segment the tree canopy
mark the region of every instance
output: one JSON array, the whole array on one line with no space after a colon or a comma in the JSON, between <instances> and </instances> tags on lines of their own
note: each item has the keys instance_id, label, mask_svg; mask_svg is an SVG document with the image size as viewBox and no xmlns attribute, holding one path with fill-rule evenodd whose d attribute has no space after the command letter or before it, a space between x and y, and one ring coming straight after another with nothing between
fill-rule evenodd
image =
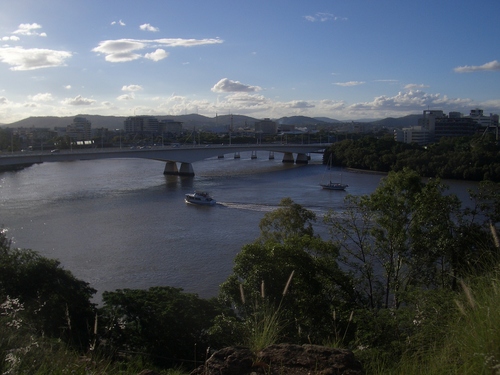
<instances>
[{"instance_id":1,"label":"tree canopy","mask_svg":"<svg viewBox=\"0 0 500 375\"><path fill-rule=\"evenodd\" d=\"M405 168L409 168L415 171L422 177L436 177L447 179L472 180L476 181L489 180L500 183L500 147L492 134L482 136L442 138L437 143L426 146L397 142L389 135L377 138L373 136L366 136L356 140L347 139L336 143L325 153L324 160L328 160L331 153L334 165L340 165L352 168L386 172L393 171L401 171Z\"/></svg>"}]
</instances>

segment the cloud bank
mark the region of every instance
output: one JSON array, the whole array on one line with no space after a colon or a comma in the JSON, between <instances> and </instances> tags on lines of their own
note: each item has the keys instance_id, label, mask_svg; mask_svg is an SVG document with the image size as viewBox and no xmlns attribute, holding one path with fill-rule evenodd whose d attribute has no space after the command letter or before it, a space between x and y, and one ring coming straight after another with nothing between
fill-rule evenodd
<instances>
[{"instance_id":1,"label":"cloud bank","mask_svg":"<svg viewBox=\"0 0 500 375\"><path fill-rule=\"evenodd\" d=\"M458 73L464 73L482 71L500 71L500 63L496 60L489 62L479 66L462 66L454 68L454 71Z\"/></svg>"},{"instance_id":2,"label":"cloud bank","mask_svg":"<svg viewBox=\"0 0 500 375\"><path fill-rule=\"evenodd\" d=\"M193 39L171 38L164 38L162 39L145 40L141 39L122 39L101 41L98 46L92 49L93 52L99 53L105 55L105 60L109 62L126 62L135 60L141 58L149 59L155 61L159 61L167 57L168 53L164 50L156 47L190 47L224 43L219 39ZM144 56L136 52L149 48L158 48L152 52L147 52Z\"/></svg>"}]
</instances>

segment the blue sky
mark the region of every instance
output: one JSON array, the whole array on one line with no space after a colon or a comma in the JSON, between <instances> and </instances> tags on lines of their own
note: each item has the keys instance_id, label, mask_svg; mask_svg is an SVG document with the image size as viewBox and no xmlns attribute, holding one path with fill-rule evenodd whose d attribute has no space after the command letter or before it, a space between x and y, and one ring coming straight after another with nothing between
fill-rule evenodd
<instances>
[{"instance_id":1,"label":"blue sky","mask_svg":"<svg viewBox=\"0 0 500 375\"><path fill-rule=\"evenodd\" d=\"M395 117L421 113L425 108L467 113L474 108L481 108L486 113L500 113L500 21L500 0L301 0L198 0L3 0L0 15L0 123L6 124L31 116L69 116L87 114L126 116L137 115L174 115L196 113L212 117L218 114L238 114L261 118L299 115L349 120Z\"/></svg>"}]
</instances>

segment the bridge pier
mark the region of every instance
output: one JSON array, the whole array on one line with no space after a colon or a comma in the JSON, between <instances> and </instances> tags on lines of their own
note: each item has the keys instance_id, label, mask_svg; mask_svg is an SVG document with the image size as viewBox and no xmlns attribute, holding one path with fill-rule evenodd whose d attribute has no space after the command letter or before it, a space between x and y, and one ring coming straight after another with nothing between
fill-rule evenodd
<instances>
[{"instance_id":1,"label":"bridge pier","mask_svg":"<svg viewBox=\"0 0 500 375\"><path fill-rule=\"evenodd\" d=\"M297 153L296 164L308 164L309 157L308 156L308 155L301 153L299 153L298 155Z\"/></svg>"},{"instance_id":2,"label":"bridge pier","mask_svg":"<svg viewBox=\"0 0 500 375\"><path fill-rule=\"evenodd\" d=\"M179 175L184 176L195 176L194 171L191 163L181 163L180 172L179 170Z\"/></svg>"},{"instance_id":3,"label":"bridge pier","mask_svg":"<svg viewBox=\"0 0 500 375\"><path fill-rule=\"evenodd\" d=\"M163 175L168 175L189 176L195 176L194 171L191 163L181 163L180 170L178 169L177 164L176 162L168 161L167 160L164 171Z\"/></svg>"},{"instance_id":4,"label":"bridge pier","mask_svg":"<svg viewBox=\"0 0 500 375\"><path fill-rule=\"evenodd\" d=\"M285 152L283 156L282 162L285 163L294 163L293 153L289 152Z\"/></svg>"},{"instance_id":5,"label":"bridge pier","mask_svg":"<svg viewBox=\"0 0 500 375\"><path fill-rule=\"evenodd\" d=\"M167 161L165 166L163 174L166 175L178 175L179 173L177 166L177 163L172 161Z\"/></svg>"}]
</instances>

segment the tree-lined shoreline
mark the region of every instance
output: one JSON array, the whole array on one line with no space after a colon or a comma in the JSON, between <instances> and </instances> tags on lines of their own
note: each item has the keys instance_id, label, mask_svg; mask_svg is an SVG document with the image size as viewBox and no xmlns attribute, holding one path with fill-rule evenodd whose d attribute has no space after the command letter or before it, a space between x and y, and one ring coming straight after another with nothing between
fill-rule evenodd
<instances>
[{"instance_id":1,"label":"tree-lined shoreline","mask_svg":"<svg viewBox=\"0 0 500 375\"><path fill-rule=\"evenodd\" d=\"M101 308L90 302L95 290L62 268L57 261L44 258L34 251L13 248L5 230L0 234L0 369L2 373L28 372L38 374L72 371L76 373L116 373L120 367L122 373L137 373L140 367L154 368L164 373L186 373L203 364L213 350L242 345L249 348L257 358L259 351L275 343L313 344L352 350L369 374L416 374L424 367L427 373L481 373L500 361L496 331L500 321L489 321L484 330L484 353L495 360L487 361L462 350L480 350L469 341L459 347L449 340L450 332L459 332L464 319L473 319L466 324L477 324L473 315L488 308L489 317L500 315L499 307L478 305L474 295L487 295L489 288L497 288L484 280L497 278L499 244L495 226L500 220L500 185L490 181L480 182L476 191L470 191L471 204L466 209L437 177L424 181L416 171L406 168L398 172L390 171L372 194L364 196L347 195L344 209L320 217L288 198L283 199L276 210L266 213L260 223L260 236L242 248L236 257L233 272L221 286L218 298L204 299L178 288L159 286L143 290L126 289L104 292ZM322 238L313 231L319 220L330 229L330 238ZM445 358L439 371L435 362L438 355ZM447 351L464 354L449 356Z\"/></svg>"}]
</instances>

